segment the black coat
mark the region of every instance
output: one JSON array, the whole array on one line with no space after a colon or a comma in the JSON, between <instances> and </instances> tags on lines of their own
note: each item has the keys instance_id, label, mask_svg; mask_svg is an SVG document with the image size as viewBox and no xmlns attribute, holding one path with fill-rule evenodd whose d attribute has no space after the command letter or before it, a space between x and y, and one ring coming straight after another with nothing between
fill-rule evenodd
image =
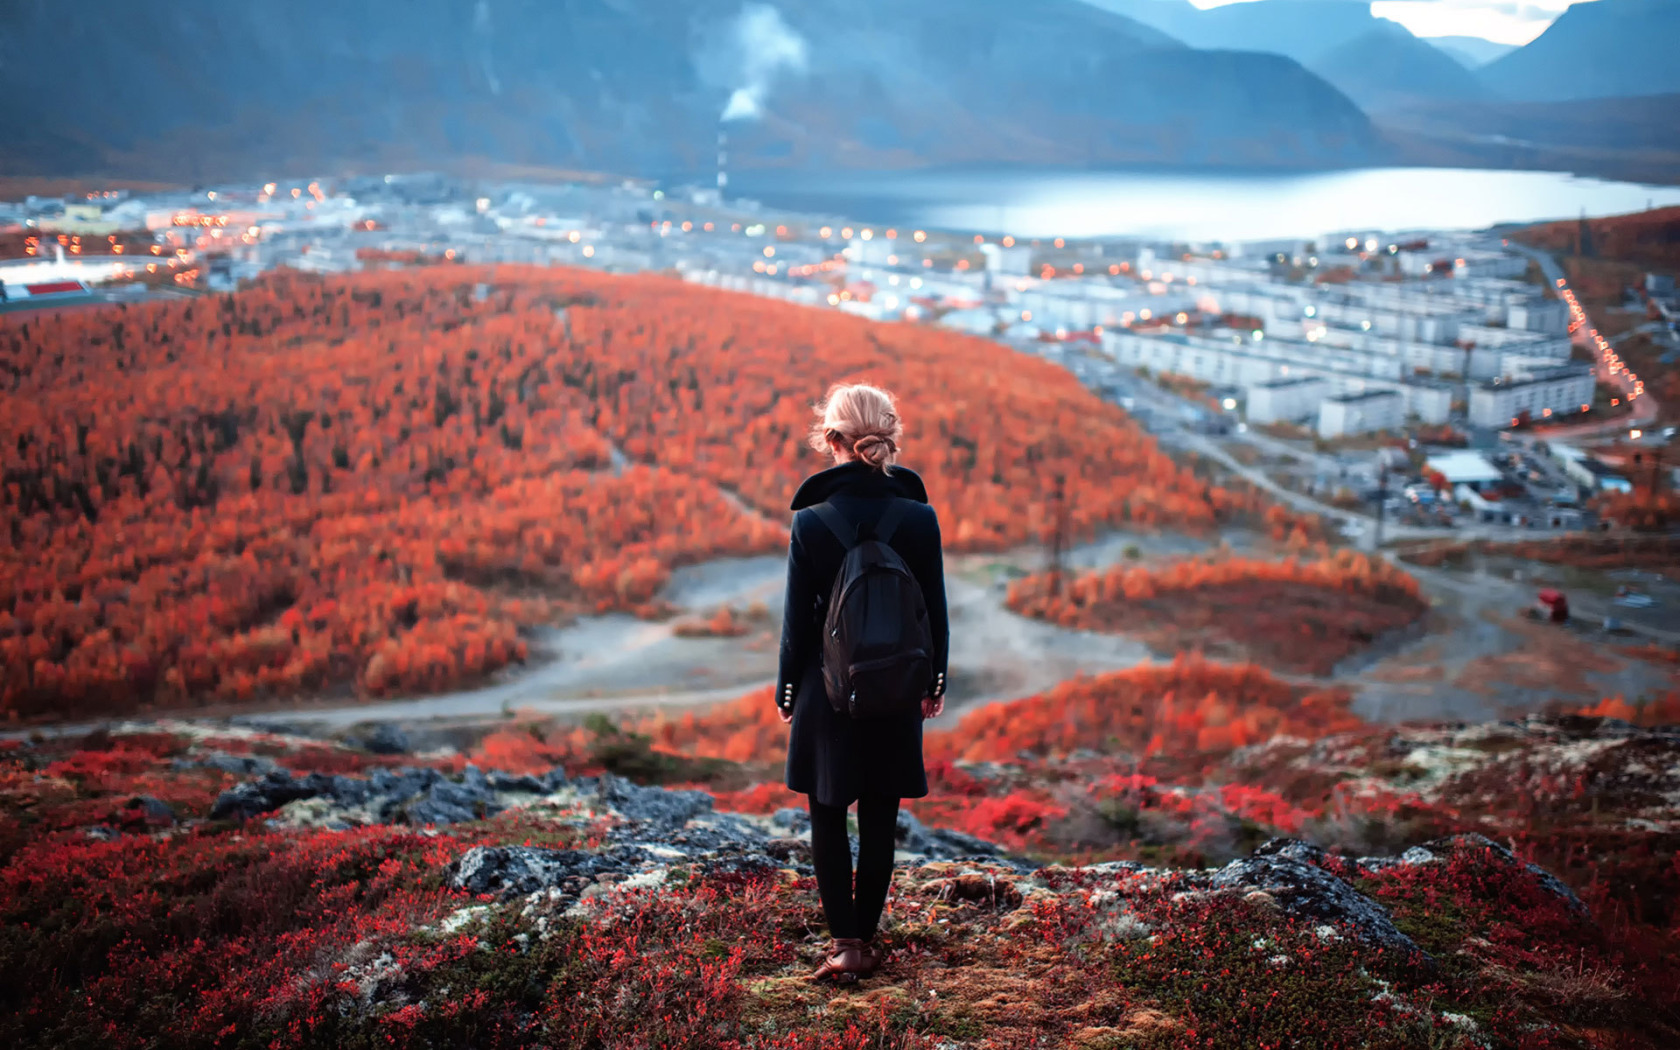
<instances>
[{"instance_id":1,"label":"black coat","mask_svg":"<svg viewBox=\"0 0 1680 1050\"><path fill-rule=\"evenodd\" d=\"M776 702L794 708L786 770L787 787L831 806L847 806L863 794L915 799L929 793L922 758L922 721L919 711L900 719L856 722L831 707L822 681L821 606L828 599L845 553L844 545L809 507L827 501L854 525L874 526L895 496L916 501L895 530L889 544L901 557L923 590L934 645L932 695L943 694L947 666L949 633L939 523L921 480L913 471L897 466L889 476L856 461L824 470L805 480L795 497Z\"/></svg>"}]
</instances>

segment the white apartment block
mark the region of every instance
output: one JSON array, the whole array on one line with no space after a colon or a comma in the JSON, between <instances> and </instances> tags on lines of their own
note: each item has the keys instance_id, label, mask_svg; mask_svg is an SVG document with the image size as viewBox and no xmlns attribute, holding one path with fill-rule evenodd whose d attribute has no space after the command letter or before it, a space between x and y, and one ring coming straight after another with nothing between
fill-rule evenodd
<instances>
[{"instance_id":1,"label":"white apartment block","mask_svg":"<svg viewBox=\"0 0 1680 1050\"><path fill-rule=\"evenodd\" d=\"M1246 417L1249 423L1266 424L1285 422L1301 422L1316 418L1319 404L1333 392L1330 382L1311 375L1291 378L1281 378L1249 386L1246 392Z\"/></svg>"},{"instance_id":2,"label":"white apartment block","mask_svg":"<svg viewBox=\"0 0 1680 1050\"><path fill-rule=\"evenodd\" d=\"M1219 386L1250 388L1276 380L1294 378L1319 378L1329 385L1324 397L1378 390L1397 393L1406 412L1430 424L1447 423L1452 406L1451 388L1445 384L1403 377L1399 362L1312 344L1269 339L1258 341L1236 337L1215 338L1192 336L1181 332L1145 333L1125 330L1104 330L1100 343L1108 355L1125 366L1186 376Z\"/></svg>"},{"instance_id":3,"label":"white apartment block","mask_svg":"<svg viewBox=\"0 0 1680 1050\"><path fill-rule=\"evenodd\" d=\"M1508 328L1551 334L1563 334L1567 332L1569 321L1568 306L1562 300L1537 298L1527 298L1508 303L1506 319Z\"/></svg>"},{"instance_id":4,"label":"white apartment block","mask_svg":"<svg viewBox=\"0 0 1680 1050\"><path fill-rule=\"evenodd\" d=\"M1518 378L1487 381L1471 389L1469 404L1469 420L1473 425L1500 428L1512 426L1524 417L1537 420L1552 416L1575 414L1586 410L1593 400L1595 377L1591 368L1585 365L1565 365Z\"/></svg>"},{"instance_id":5,"label":"white apartment block","mask_svg":"<svg viewBox=\"0 0 1680 1050\"><path fill-rule=\"evenodd\" d=\"M1404 400L1398 392L1374 390L1328 398L1320 404L1317 428L1320 437L1329 439L1400 428L1405 420Z\"/></svg>"}]
</instances>

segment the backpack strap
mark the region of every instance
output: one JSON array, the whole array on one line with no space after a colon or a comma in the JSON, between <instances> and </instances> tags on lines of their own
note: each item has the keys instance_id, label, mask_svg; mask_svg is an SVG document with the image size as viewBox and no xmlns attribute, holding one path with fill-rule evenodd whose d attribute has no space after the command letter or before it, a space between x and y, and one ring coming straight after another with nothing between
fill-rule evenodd
<instances>
[{"instance_id":1,"label":"backpack strap","mask_svg":"<svg viewBox=\"0 0 1680 1050\"><path fill-rule=\"evenodd\" d=\"M855 526L829 502L815 503L810 508L848 551L858 544L858 535Z\"/></svg>"},{"instance_id":2,"label":"backpack strap","mask_svg":"<svg viewBox=\"0 0 1680 1050\"><path fill-rule=\"evenodd\" d=\"M873 538L878 542L885 544L890 543L891 538L912 504L911 500L900 498L894 500L873 528Z\"/></svg>"}]
</instances>

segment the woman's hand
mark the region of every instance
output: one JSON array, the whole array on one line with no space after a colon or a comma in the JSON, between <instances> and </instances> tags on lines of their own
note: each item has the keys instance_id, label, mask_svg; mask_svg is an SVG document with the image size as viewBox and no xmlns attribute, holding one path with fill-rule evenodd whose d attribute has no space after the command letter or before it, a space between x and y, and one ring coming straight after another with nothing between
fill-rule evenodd
<instances>
[{"instance_id":1,"label":"woman's hand","mask_svg":"<svg viewBox=\"0 0 1680 1050\"><path fill-rule=\"evenodd\" d=\"M778 704L777 708L778 716L783 724L791 724L793 717L793 713L792 709L782 707Z\"/></svg>"},{"instance_id":2,"label":"woman's hand","mask_svg":"<svg viewBox=\"0 0 1680 1050\"><path fill-rule=\"evenodd\" d=\"M944 696L938 697L924 697L921 703L921 709L924 720L937 717L943 713L945 705Z\"/></svg>"}]
</instances>

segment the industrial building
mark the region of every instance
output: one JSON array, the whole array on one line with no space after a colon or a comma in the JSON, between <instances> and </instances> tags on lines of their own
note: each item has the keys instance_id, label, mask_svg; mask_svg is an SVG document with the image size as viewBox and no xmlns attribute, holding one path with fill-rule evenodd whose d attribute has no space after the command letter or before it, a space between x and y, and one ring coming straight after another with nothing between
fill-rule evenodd
<instances>
[{"instance_id":1,"label":"industrial building","mask_svg":"<svg viewBox=\"0 0 1680 1050\"><path fill-rule=\"evenodd\" d=\"M1479 493L1487 488L1500 485L1504 479L1503 473L1482 454L1463 450L1459 450L1428 457L1427 468L1442 475L1455 491L1462 485Z\"/></svg>"},{"instance_id":2,"label":"industrial building","mask_svg":"<svg viewBox=\"0 0 1680 1050\"><path fill-rule=\"evenodd\" d=\"M1329 439L1388 430L1397 430L1403 425L1406 416L1405 401L1397 391L1370 390L1362 393L1350 393L1327 398L1320 403L1317 427L1319 437Z\"/></svg>"},{"instance_id":3,"label":"industrial building","mask_svg":"<svg viewBox=\"0 0 1680 1050\"><path fill-rule=\"evenodd\" d=\"M1471 388L1468 408L1471 425L1499 428L1513 426L1527 419L1539 419L1584 412L1590 408L1595 388L1595 377L1590 365L1568 365L1536 371L1524 376L1488 380Z\"/></svg>"},{"instance_id":4,"label":"industrial building","mask_svg":"<svg viewBox=\"0 0 1680 1050\"><path fill-rule=\"evenodd\" d=\"M1553 458L1571 480L1592 492L1608 491L1629 492L1632 488L1631 482L1624 476L1606 464L1579 448L1553 442L1549 447Z\"/></svg>"}]
</instances>

